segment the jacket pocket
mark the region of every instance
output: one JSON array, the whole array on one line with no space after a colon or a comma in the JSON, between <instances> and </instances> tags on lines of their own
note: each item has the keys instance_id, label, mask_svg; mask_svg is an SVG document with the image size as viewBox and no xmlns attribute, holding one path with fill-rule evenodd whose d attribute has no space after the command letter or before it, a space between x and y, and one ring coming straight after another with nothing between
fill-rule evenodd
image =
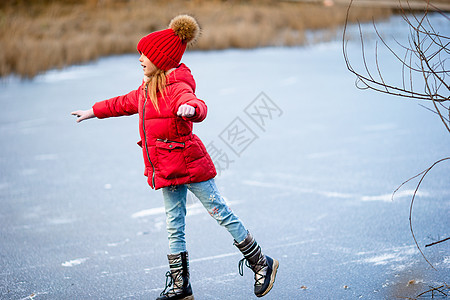
<instances>
[{"instance_id":1,"label":"jacket pocket","mask_svg":"<svg viewBox=\"0 0 450 300\"><path fill-rule=\"evenodd\" d=\"M185 144L181 142L169 141L167 140L157 139L155 143L156 149L158 172L160 176L166 179L172 179L187 176L188 174L185 160L184 153Z\"/></svg>"}]
</instances>

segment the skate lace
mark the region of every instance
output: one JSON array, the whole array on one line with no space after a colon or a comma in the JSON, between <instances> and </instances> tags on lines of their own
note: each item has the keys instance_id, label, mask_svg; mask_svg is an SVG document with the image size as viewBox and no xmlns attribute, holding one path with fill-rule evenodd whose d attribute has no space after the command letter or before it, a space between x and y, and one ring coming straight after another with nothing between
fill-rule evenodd
<instances>
[{"instance_id":1,"label":"skate lace","mask_svg":"<svg viewBox=\"0 0 450 300\"><path fill-rule=\"evenodd\" d=\"M171 296L177 295L182 292L183 286L183 282L180 282L179 278L181 275L181 271L173 273L171 271L167 271L166 275L166 284L165 289L161 292L160 296L164 295L168 296L173 295ZM172 288L168 290L169 287L173 287Z\"/></svg>"},{"instance_id":2,"label":"skate lace","mask_svg":"<svg viewBox=\"0 0 450 300\"><path fill-rule=\"evenodd\" d=\"M260 263L256 263L254 267L251 266L248 261L244 258L239 261L238 266L238 270L240 275L243 276L244 265L253 270L255 274L254 279L255 277L255 286L259 285L263 285L266 274L265 269L265 265ZM254 271L257 270L259 271Z\"/></svg>"},{"instance_id":3,"label":"skate lace","mask_svg":"<svg viewBox=\"0 0 450 300\"><path fill-rule=\"evenodd\" d=\"M166 280L165 289L161 292L160 296L166 295L169 294L170 291L167 291L168 288L172 286L173 282L173 277L172 279L171 273L172 272L168 271L165 276L166 276Z\"/></svg>"}]
</instances>

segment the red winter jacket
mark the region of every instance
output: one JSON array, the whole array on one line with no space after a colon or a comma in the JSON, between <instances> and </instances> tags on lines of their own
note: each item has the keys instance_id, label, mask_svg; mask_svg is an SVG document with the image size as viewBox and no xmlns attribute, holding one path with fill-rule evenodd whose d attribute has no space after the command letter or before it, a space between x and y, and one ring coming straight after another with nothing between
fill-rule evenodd
<instances>
[{"instance_id":1,"label":"red winter jacket","mask_svg":"<svg viewBox=\"0 0 450 300\"><path fill-rule=\"evenodd\" d=\"M158 93L159 113L154 107L143 84L137 89L127 94L96 103L93 107L94 113L97 118L115 117L139 113L139 124L141 140L138 144L142 147L145 166L145 174L148 178L148 182L152 188L157 189L168 186L205 181L215 177L216 171L212 161L200 139L192 133L193 122L200 122L205 119L207 112L206 104L195 96L195 82L188 67L182 64L168 75L164 98ZM177 110L181 104L188 104L195 107L195 115L190 118L184 118L177 116Z\"/></svg>"}]
</instances>

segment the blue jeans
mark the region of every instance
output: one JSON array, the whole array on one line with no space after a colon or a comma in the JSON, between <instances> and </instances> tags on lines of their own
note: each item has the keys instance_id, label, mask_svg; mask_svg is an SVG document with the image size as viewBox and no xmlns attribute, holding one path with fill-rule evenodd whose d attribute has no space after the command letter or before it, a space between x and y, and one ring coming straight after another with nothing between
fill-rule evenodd
<instances>
[{"instance_id":1,"label":"blue jeans","mask_svg":"<svg viewBox=\"0 0 450 300\"><path fill-rule=\"evenodd\" d=\"M162 189L165 203L166 219L170 253L174 254L186 251L185 230L186 202L187 190L189 189L200 201L209 213L221 226L225 227L232 236L238 243L244 240L248 233L243 224L227 205L217 189L214 178L207 181L196 183L166 187Z\"/></svg>"}]
</instances>

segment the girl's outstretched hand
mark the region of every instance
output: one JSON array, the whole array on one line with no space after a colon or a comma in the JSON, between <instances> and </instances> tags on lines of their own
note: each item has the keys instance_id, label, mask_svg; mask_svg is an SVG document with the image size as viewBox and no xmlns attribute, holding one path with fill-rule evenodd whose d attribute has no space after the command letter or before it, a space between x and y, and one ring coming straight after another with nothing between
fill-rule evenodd
<instances>
[{"instance_id":1,"label":"girl's outstretched hand","mask_svg":"<svg viewBox=\"0 0 450 300\"><path fill-rule=\"evenodd\" d=\"M195 109L194 107L187 104L182 104L184 105L180 105L177 112L177 115L181 117L191 117L195 115Z\"/></svg>"},{"instance_id":2,"label":"girl's outstretched hand","mask_svg":"<svg viewBox=\"0 0 450 300\"><path fill-rule=\"evenodd\" d=\"M78 110L71 113L71 115L78 117L77 121L78 123L82 121L87 119L94 118L95 116L95 115L92 108L89 110Z\"/></svg>"}]
</instances>

